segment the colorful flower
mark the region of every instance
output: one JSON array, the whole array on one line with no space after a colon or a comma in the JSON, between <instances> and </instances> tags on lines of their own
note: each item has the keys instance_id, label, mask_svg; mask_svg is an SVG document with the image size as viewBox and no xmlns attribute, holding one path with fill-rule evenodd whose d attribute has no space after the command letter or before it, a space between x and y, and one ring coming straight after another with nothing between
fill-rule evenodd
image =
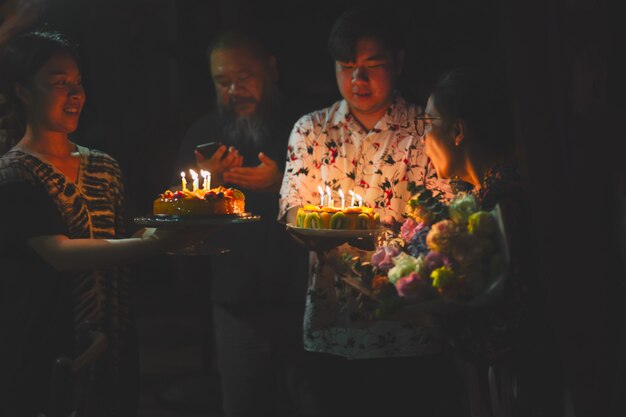
<instances>
[{"instance_id":1,"label":"colorful flower","mask_svg":"<svg viewBox=\"0 0 626 417\"><path fill-rule=\"evenodd\" d=\"M447 256L441 253L434 251L430 251L424 258L420 265L420 273L424 276L430 276L433 270L444 266L451 269L452 265L451 262Z\"/></svg>"},{"instance_id":2,"label":"colorful flower","mask_svg":"<svg viewBox=\"0 0 626 417\"><path fill-rule=\"evenodd\" d=\"M371 259L371 264L376 267L382 272L386 272L394 266L393 258L397 256L400 252L400 248L394 245L386 245L377 248Z\"/></svg>"},{"instance_id":3,"label":"colorful flower","mask_svg":"<svg viewBox=\"0 0 626 417\"><path fill-rule=\"evenodd\" d=\"M491 237L496 235L498 228L496 220L491 213L484 211L479 211L469 216L468 221L468 229L469 233L484 237Z\"/></svg>"},{"instance_id":4,"label":"colorful flower","mask_svg":"<svg viewBox=\"0 0 626 417\"><path fill-rule=\"evenodd\" d=\"M386 276L382 275L377 275L373 278L372 283L372 289L373 291L377 291L381 289L381 288L389 283L389 279Z\"/></svg>"},{"instance_id":5,"label":"colorful flower","mask_svg":"<svg viewBox=\"0 0 626 417\"><path fill-rule=\"evenodd\" d=\"M405 253L401 253L394 258L394 262L395 266L388 271L388 275L389 281L395 284L401 277L409 275L412 272L416 272L419 265L418 259L409 255Z\"/></svg>"},{"instance_id":6,"label":"colorful flower","mask_svg":"<svg viewBox=\"0 0 626 417\"><path fill-rule=\"evenodd\" d=\"M397 296L397 291L394 284L389 281L388 277L382 275L378 275L373 278L372 284L372 291L375 296L386 297L392 296Z\"/></svg>"},{"instance_id":7,"label":"colorful flower","mask_svg":"<svg viewBox=\"0 0 626 417\"><path fill-rule=\"evenodd\" d=\"M417 231L413 236L407 248L408 253L412 256L417 257L420 255L426 254L430 251L425 241L430 230L430 226L426 226L423 222L424 227Z\"/></svg>"},{"instance_id":8,"label":"colorful flower","mask_svg":"<svg viewBox=\"0 0 626 417\"><path fill-rule=\"evenodd\" d=\"M455 283L455 275L454 271L447 267L443 266L432 271L430 276L432 279L432 286L440 292L444 291L450 287Z\"/></svg>"},{"instance_id":9,"label":"colorful flower","mask_svg":"<svg viewBox=\"0 0 626 417\"><path fill-rule=\"evenodd\" d=\"M409 301L420 301L429 298L434 294L433 289L430 283L430 280L422 278L419 274L413 272L407 276L400 278L396 283L396 288L399 296L403 297Z\"/></svg>"},{"instance_id":10,"label":"colorful flower","mask_svg":"<svg viewBox=\"0 0 626 417\"><path fill-rule=\"evenodd\" d=\"M469 193L459 193L452 199L448 208L449 215L451 220L458 224L463 225L467 223L469 216L478 211L479 206L477 201L473 194Z\"/></svg>"},{"instance_id":11,"label":"colorful flower","mask_svg":"<svg viewBox=\"0 0 626 417\"><path fill-rule=\"evenodd\" d=\"M425 227L425 223L421 222L417 222L411 218L407 218L404 222L401 227L401 236L404 240L407 243L411 242L412 239L416 232L417 232Z\"/></svg>"},{"instance_id":12,"label":"colorful flower","mask_svg":"<svg viewBox=\"0 0 626 417\"><path fill-rule=\"evenodd\" d=\"M453 220L443 220L434 224L427 235L426 242L428 247L432 250L447 254L452 252L455 238L458 236L461 230L459 226Z\"/></svg>"}]
</instances>

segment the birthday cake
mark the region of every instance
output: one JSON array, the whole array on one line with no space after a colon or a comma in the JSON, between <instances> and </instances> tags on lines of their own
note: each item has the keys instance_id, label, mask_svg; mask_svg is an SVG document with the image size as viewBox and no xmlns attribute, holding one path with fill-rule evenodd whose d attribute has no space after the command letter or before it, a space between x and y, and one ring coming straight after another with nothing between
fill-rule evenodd
<instances>
[{"instance_id":1,"label":"birthday cake","mask_svg":"<svg viewBox=\"0 0 626 417\"><path fill-rule=\"evenodd\" d=\"M208 190L200 189L193 190L173 191L167 190L154 200L153 205L153 215L200 216L234 214L243 214L245 211L245 197L242 191L232 188L220 187L222 186Z\"/></svg>"},{"instance_id":2,"label":"birthday cake","mask_svg":"<svg viewBox=\"0 0 626 417\"><path fill-rule=\"evenodd\" d=\"M301 228L322 229L346 229L350 230L363 229L377 229L380 225L380 215L371 208L363 206L358 206L342 208L325 206L311 205L306 205L298 209L296 220L296 226Z\"/></svg>"}]
</instances>

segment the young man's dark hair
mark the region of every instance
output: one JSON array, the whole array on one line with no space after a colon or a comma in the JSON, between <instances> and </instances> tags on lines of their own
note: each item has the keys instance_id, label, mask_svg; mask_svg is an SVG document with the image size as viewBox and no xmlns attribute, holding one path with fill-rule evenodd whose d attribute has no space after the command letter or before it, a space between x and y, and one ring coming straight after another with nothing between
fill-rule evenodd
<instances>
[{"instance_id":1,"label":"young man's dark hair","mask_svg":"<svg viewBox=\"0 0 626 417\"><path fill-rule=\"evenodd\" d=\"M405 37L399 17L389 10L383 10L379 7L363 6L348 10L340 16L331 29L328 45L330 53L334 60L343 62L354 61L357 41L363 38L373 38L382 42L385 48L393 52L394 56L405 47Z\"/></svg>"}]
</instances>

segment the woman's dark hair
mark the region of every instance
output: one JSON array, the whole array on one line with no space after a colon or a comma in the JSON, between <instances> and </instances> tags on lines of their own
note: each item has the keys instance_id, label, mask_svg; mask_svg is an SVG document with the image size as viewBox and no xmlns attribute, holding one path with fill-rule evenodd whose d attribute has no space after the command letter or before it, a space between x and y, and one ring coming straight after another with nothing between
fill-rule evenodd
<instances>
[{"instance_id":1,"label":"woman's dark hair","mask_svg":"<svg viewBox=\"0 0 626 417\"><path fill-rule=\"evenodd\" d=\"M443 74L434 86L431 96L435 106L445 120L450 121L457 119L465 120L468 129L474 136L477 144L492 154L499 156L509 156L513 150L514 143L511 108L506 92L505 84L500 75L489 69L479 68L457 68Z\"/></svg>"},{"instance_id":2,"label":"woman's dark hair","mask_svg":"<svg viewBox=\"0 0 626 417\"><path fill-rule=\"evenodd\" d=\"M402 25L398 17L390 10L383 7L369 5L349 9L340 16L334 24L331 30L328 43L329 51L334 60L347 62L355 60L357 41L363 38L373 38L379 40L387 50L391 51L394 55L405 47L405 35L402 30Z\"/></svg>"},{"instance_id":3,"label":"woman's dark hair","mask_svg":"<svg viewBox=\"0 0 626 417\"><path fill-rule=\"evenodd\" d=\"M79 63L78 55L74 46L62 34L55 32L41 32L37 31L22 34L14 38L11 42L7 44L0 57L0 129L5 130L5 150L16 142L23 135L25 128L25 119L24 110L21 102L15 94L15 84L28 85L33 79L38 70L53 56L58 53L66 53L70 55Z\"/></svg>"}]
</instances>

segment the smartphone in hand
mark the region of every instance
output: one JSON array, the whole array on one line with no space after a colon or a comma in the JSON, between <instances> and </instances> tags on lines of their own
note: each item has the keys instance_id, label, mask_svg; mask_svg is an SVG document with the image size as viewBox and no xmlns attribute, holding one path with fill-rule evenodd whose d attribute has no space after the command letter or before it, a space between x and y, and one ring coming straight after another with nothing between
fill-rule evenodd
<instances>
[{"instance_id":1,"label":"smartphone in hand","mask_svg":"<svg viewBox=\"0 0 626 417\"><path fill-rule=\"evenodd\" d=\"M220 146L224 145L220 142L211 142L202 144L196 146L196 150L197 150L207 159L211 158ZM225 158L228 152L224 152L221 159Z\"/></svg>"}]
</instances>

